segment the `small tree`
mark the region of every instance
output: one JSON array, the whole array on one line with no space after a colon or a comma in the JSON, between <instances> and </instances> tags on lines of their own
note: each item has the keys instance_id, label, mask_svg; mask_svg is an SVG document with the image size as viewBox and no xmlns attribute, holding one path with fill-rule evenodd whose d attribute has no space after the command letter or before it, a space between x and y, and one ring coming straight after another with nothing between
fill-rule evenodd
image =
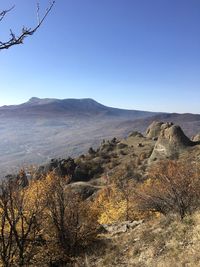
<instances>
[{"instance_id":1,"label":"small tree","mask_svg":"<svg viewBox=\"0 0 200 267\"><path fill-rule=\"evenodd\" d=\"M47 217L46 216L45 224L48 223L47 234L46 232L47 241L52 245L53 243L53 249L55 254L55 247L58 247L58 252L51 261L52 263L57 261L62 260L62 262L69 261L78 254L79 251L89 244L96 238L98 225L97 220L97 215L92 210L89 202L83 201L79 195L75 192L71 190L66 177L60 177L53 172L46 177L44 192L46 200L45 204Z\"/></svg>"},{"instance_id":2,"label":"small tree","mask_svg":"<svg viewBox=\"0 0 200 267\"><path fill-rule=\"evenodd\" d=\"M0 189L0 229L1 227L0 236L0 245L1 259L3 266L7 267L14 266L27 266L32 260L36 252L36 249L38 245L38 238L40 229L39 224L39 217L42 211L37 194L36 193L33 197L30 193L29 188L25 189L21 189L16 182L12 181L2 182Z\"/></svg>"},{"instance_id":3,"label":"small tree","mask_svg":"<svg viewBox=\"0 0 200 267\"><path fill-rule=\"evenodd\" d=\"M123 176L121 180L120 178L118 181L118 185L124 201L125 201L126 213L126 220L132 220L133 218L133 202L134 188L135 184L133 180L131 179L126 179L128 178L123 179Z\"/></svg>"},{"instance_id":4,"label":"small tree","mask_svg":"<svg viewBox=\"0 0 200 267\"><path fill-rule=\"evenodd\" d=\"M165 214L172 212L178 213L182 219L186 214L189 214L196 210L200 205L200 168L197 163L186 161L164 161L158 163L150 170L149 175L149 179L141 185L137 191L137 196L138 207L143 210L158 212Z\"/></svg>"}]
</instances>

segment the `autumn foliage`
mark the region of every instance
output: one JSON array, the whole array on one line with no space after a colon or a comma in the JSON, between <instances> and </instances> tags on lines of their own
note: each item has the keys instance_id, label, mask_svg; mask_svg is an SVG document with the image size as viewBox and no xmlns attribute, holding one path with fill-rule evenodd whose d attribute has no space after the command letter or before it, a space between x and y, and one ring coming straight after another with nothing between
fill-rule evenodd
<instances>
[{"instance_id":1,"label":"autumn foliage","mask_svg":"<svg viewBox=\"0 0 200 267\"><path fill-rule=\"evenodd\" d=\"M55 172L51 172L40 177L34 178L27 180L25 172L20 172L20 176L16 180L9 179L1 183L0 189L0 264L5 267L18 266L73 266L76 262L77 257L84 254L85 249L92 245L97 239L99 232L99 224L108 224L121 221L129 221L147 218L151 214L162 214L167 215L171 213L179 215L181 219L199 209L200 205L200 168L196 162L182 161L164 161L154 164L148 171L147 178L143 180L137 179L137 175L132 171L125 169L114 173L112 177L107 176L104 184L91 200L82 198L80 194L70 186L70 177L60 176Z\"/></svg>"},{"instance_id":2,"label":"autumn foliage","mask_svg":"<svg viewBox=\"0 0 200 267\"><path fill-rule=\"evenodd\" d=\"M149 172L148 179L136 189L136 196L138 204L139 209L146 211L159 212L165 215L169 213L177 213L182 219L185 215L190 214L200 207L200 168L198 164L194 162L184 161L165 161L157 163L153 166Z\"/></svg>"},{"instance_id":3,"label":"autumn foliage","mask_svg":"<svg viewBox=\"0 0 200 267\"><path fill-rule=\"evenodd\" d=\"M97 235L98 224L97 220L97 216L92 209L89 201L83 201L79 195L68 187L68 179L63 177L58 176L53 172L38 180L32 180L27 187L21 188L17 182L9 181L1 183L0 206L0 260L1 266L64 266L64 264L73 264L76 256L83 252L85 248L93 242Z\"/></svg>"}]
</instances>

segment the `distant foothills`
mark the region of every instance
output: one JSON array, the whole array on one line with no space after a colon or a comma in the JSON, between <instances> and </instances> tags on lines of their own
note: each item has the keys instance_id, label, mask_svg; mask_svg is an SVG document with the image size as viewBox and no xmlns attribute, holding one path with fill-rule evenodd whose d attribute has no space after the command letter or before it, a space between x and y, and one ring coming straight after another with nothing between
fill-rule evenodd
<instances>
[{"instance_id":1,"label":"distant foothills","mask_svg":"<svg viewBox=\"0 0 200 267\"><path fill-rule=\"evenodd\" d=\"M4 106L0 107L0 167L2 174L16 168L30 164L40 164L46 162L51 158L58 157L77 156L87 151L91 146L96 147L101 143L103 139L110 139L114 137L122 138L128 135L132 131L138 131L143 133L146 129L153 121L172 122L181 126L186 135L190 137L200 132L200 115L187 113L186 114L154 112L121 109L109 107L101 104L92 99L53 99L49 98L41 99L33 96L29 101L19 105Z\"/></svg>"}]
</instances>

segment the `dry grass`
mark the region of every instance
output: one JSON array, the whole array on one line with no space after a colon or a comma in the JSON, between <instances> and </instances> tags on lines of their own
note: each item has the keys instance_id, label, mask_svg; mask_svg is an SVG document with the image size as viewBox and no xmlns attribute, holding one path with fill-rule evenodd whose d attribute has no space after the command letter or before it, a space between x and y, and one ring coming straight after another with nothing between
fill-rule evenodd
<instances>
[{"instance_id":1,"label":"dry grass","mask_svg":"<svg viewBox=\"0 0 200 267\"><path fill-rule=\"evenodd\" d=\"M89 260L91 267L110 267L114 266L119 267L174 267L196 267L200 266L200 212L198 212L193 215L185 217L183 221L180 221L178 217L172 216L156 218L150 220L125 233L112 237L108 235L103 236L105 244L103 254L100 248ZM95 256L96 260L94 261Z\"/></svg>"}]
</instances>

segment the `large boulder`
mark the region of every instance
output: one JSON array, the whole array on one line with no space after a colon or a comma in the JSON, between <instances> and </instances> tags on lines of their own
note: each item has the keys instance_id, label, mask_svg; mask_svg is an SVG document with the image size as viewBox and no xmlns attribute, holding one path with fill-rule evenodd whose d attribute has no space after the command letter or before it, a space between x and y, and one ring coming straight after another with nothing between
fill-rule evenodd
<instances>
[{"instance_id":1,"label":"large boulder","mask_svg":"<svg viewBox=\"0 0 200 267\"><path fill-rule=\"evenodd\" d=\"M100 188L101 187L95 186L94 186L86 182L74 182L76 183L72 183L68 185L71 189L73 191L79 194L84 200L89 198L93 196Z\"/></svg>"},{"instance_id":2,"label":"large boulder","mask_svg":"<svg viewBox=\"0 0 200 267\"><path fill-rule=\"evenodd\" d=\"M161 130L161 126L165 123L161 122L155 121L153 122L152 122L150 126L147 128L146 133L147 134L145 134L147 138L154 139L158 138L159 135Z\"/></svg>"},{"instance_id":3,"label":"large boulder","mask_svg":"<svg viewBox=\"0 0 200 267\"><path fill-rule=\"evenodd\" d=\"M150 160L163 159L168 158L173 159L178 157L180 152L187 148L187 147L194 146L196 143L192 141L185 135L180 126L174 125L171 123L166 123L161 125L160 132L159 136L154 148L151 157L150 155Z\"/></svg>"},{"instance_id":4,"label":"large boulder","mask_svg":"<svg viewBox=\"0 0 200 267\"><path fill-rule=\"evenodd\" d=\"M132 131L134 132L130 132L128 136L129 137L137 137L142 138L143 136L140 132L136 131Z\"/></svg>"},{"instance_id":5,"label":"large boulder","mask_svg":"<svg viewBox=\"0 0 200 267\"><path fill-rule=\"evenodd\" d=\"M49 163L46 164L39 167L34 175L34 177L38 179L44 175L46 175L49 173L53 171L58 175L63 177L67 176L71 178L72 181L74 178L75 168L76 170L77 165L74 160L73 158L69 157L66 159L59 159L61 158L55 159L51 159Z\"/></svg>"},{"instance_id":6,"label":"large boulder","mask_svg":"<svg viewBox=\"0 0 200 267\"><path fill-rule=\"evenodd\" d=\"M127 232L127 231L131 230L140 225L143 223L143 220L140 220L136 221L128 221L118 222L110 224L103 224L102 226L104 230L104 232L111 234L112 236Z\"/></svg>"}]
</instances>

